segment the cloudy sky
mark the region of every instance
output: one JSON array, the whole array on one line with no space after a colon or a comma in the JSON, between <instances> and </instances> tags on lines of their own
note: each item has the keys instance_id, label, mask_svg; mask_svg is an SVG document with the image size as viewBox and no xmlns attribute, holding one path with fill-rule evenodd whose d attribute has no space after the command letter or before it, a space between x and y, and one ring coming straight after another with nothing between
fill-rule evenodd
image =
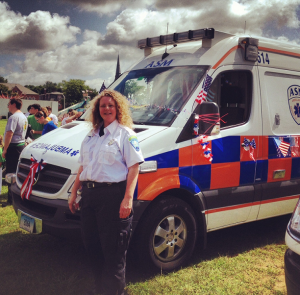
<instances>
[{"instance_id":1,"label":"cloudy sky","mask_svg":"<svg viewBox=\"0 0 300 295\"><path fill-rule=\"evenodd\" d=\"M112 81L114 77L118 52L120 53L121 69L123 73L134 61L143 56L143 52L136 47L137 40L147 37L152 37L166 33L166 26L169 22L169 33L208 27L231 33L243 33L246 20L246 34L253 36L262 36L294 42L300 44L300 0L9 0L0 2L0 75L12 83L41 85L47 81L59 82L73 78L85 80L88 86L99 89L104 80L107 87Z\"/></svg>"}]
</instances>

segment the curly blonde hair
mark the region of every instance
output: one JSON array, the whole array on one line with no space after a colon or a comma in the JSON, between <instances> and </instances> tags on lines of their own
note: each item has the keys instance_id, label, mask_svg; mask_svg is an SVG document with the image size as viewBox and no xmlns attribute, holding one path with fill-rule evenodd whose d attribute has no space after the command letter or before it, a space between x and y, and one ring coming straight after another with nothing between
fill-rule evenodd
<instances>
[{"instance_id":1,"label":"curly blonde hair","mask_svg":"<svg viewBox=\"0 0 300 295\"><path fill-rule=\"evenodd\" d=\"M120 93L114 90L108 89L107 89L103 91L98 95L90 102L90 106L92 110L89 117L86 121L90 121L92 124L94 129L98 129L103 121L103 119L100 115L99 108L100 101L102 97L107 96L111 97L114 101L116 105L116 118L119 123L119 124L123 125L132 129L133 122L131 116L127 99Z\"/></svg>"}]
</instances>

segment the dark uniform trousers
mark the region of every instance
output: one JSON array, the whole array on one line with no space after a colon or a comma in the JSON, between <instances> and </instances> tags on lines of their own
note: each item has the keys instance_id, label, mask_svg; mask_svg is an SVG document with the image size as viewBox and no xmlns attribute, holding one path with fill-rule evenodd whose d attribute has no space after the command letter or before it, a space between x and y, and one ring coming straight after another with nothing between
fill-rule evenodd
<instances>
[{"instance_id":1,"label":"dark uniform trousers","mask_svg":"<svg viewBox=\"0 0 300 295\"><path fill-rule=\"evenodd\" d=\"M132 228L132 214L127 219L120 219L119 216L120 205L124 197L126 188L126 181L117 184L107 185L102 187L88 188L83 185L81 212L82 235L85 248L87 252L94 276L97 292L109 295L124 295L125 284L126 255Z\"/></svg>"},{"instance_id":2,"label":"dark uniform trousers","mask_svg":"<svg viewBox=\"0 0 300 295\"><path fill-rule=\"evenodd\" d=\"M25 145L21 145L19 146L16 144L11 143L7 149L6 158L6 173L15 173L17 169L17 166L20 155L22 151L25 147Z\"/></svg>"},{"instance_id":3,"label":"dark uniform trousers","mask_svg":"<svg viewBox=\"0 0 300 295\"><path fill-rule=\"evenodd\" d=\"M22 151L25 147L25 143L24 145L18 145L14 143L12 143L8 146L6 156L6 174L9 173L16 173L18 162L20 155ZM8 188L8 202L11 203L12 203L12 198L10 190L10 186L11 186L9 183Z\"/></svg>"}]
</instances>

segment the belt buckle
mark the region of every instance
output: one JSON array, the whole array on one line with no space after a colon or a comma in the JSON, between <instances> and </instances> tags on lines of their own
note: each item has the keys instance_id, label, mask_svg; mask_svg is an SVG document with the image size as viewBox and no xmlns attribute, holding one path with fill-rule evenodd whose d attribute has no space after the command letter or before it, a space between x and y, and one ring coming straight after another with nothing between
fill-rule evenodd
<instances>
[{"instance_id":1,"label":"belt buckle","mask_svg":"<svg viewBox=\"0 0 300 295\"><path fill-rule=\"evenodd\" d=\"M88 189L93 188L95 187L95 186L94 182L88 182L87 184L87 188L90 188Z\"/></svg>"},{"instance_id":2,"label":"belt buckle","mask_svg":"<svg viewBox=\"0 0 300 295\"><path fill-rule=\"evenodd\" d=\"M107 183L108 187L109 186L113 184L110 182Z\"/></svg>"}]
</instances>

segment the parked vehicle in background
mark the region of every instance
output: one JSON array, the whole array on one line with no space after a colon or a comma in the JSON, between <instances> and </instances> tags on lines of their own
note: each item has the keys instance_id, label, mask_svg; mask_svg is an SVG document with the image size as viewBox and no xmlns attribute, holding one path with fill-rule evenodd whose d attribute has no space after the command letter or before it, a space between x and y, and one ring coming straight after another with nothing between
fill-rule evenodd
<instances>
[{"instance_id":1,"label":"parked vehicle in background","mask_svg":"<svg viewBox=\"0 0 300 295\"><path fill-rule=\"evenodd\" d=\"M300 295L300 279L299 281L300 275L300 198L293 213L293 214L287 227L286 235L285 240L288 248L285 254L284 265L285 263L285 276L287 291L288 295Z\"/></svg>"},{"instance_id":2,"label":"parked vehicle in background","mask_svg":"<svg viewBox=\"0 0 300 295\"><path fill-rule=\"evenodd\" d=\"M197 238L205 248L207 232L248 222L291 213L299 197L300 189L300 150L299 146L300 128L300 46L262 38L253 38L228 34L209 29L201 29L140 40L137 45L144 50L145 56L115 81L109 88L117 90L126 96L131 106L135 130L145 161L140 167L140 173L134 197L134 229L132 245L137 256L163 270L171 270L187 262L194 250ZM12 187L13 203L22 227L33 233L43 232L55 235L80 235L80 214L73 215L69 210L67 201L79 167L78 158L81 142L92 127L84 120L88 114L88 110L80 119L51 132L28 146L21 155L15 183ZM20 190L31 169L31 155L38 163L47 163L36 175L30 196L26 199L20 197Z\"/></svg>"}]
</instances>

